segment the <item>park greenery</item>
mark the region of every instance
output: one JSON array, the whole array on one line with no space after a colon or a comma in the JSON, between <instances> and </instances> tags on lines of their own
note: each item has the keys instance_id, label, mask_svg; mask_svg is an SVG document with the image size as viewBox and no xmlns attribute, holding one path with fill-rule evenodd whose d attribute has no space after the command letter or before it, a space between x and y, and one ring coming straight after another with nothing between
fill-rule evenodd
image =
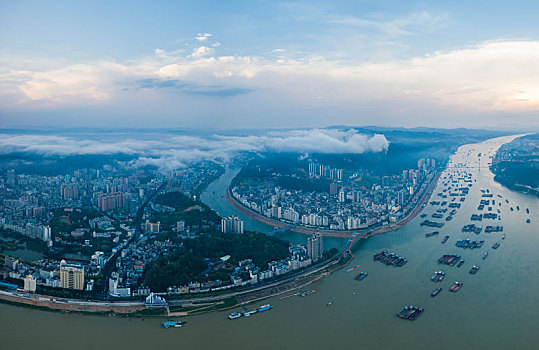
<instances>
[{"instance_id":1,"label":"park greenery","mask_svg":"<svg viewBox=\"0 0 539 350\"><path fill-rule=\"evenodd\" d=\"M233 266L237 266L238 262L247 259L252 259L255 265L265 269L269 262L286 258L288 254L288 242L261 233L248 232L239 235L219 233L205 234L196 239L185 239L182 246L169 254L161 256L149 264L144 273L144 283L154 290L163 292L169 286L180 286L192 281L207 281L227 278ZM227 255L231 255L226 265L216 269L208 269L209 266L214 264L219 265L219 258Z\"/></svg>"},{"instance_id":2,"label":"park greenery","mask_svg":"<svg viewBox=\"0 0 539 350\"><path fill-rule=\"evenodd\" d=\"M174 211L170 212L162 212L154 215L153 220L161 222L164 228L170 228L175 225L176 225L177 221L183 220L187 226L198 225L208 225L220 222L220 216L205 204L200 201L195 201L181 192L174 191L158 195L155 200L155 203L161 205L174 208Z\"/></svg>"}]
</instances>

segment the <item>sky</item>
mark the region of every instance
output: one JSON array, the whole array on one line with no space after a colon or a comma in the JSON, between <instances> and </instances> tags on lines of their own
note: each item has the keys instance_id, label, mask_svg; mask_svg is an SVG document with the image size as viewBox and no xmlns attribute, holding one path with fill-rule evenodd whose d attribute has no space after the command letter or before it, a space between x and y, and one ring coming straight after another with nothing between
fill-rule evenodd
<instances>
[{"instance_id":1,"label":"sky","mask_svg":"<svg viewBox=\"0 0 539 350\"><path fill-rule=\"evenodd\" d=\"M54 1L0 1L0 128L61 128L84 127L111 128L317 128L335 125L423 126L448 128L473 127L535 131L539 129L539 58L539 3L535 1L347 1Z\"/></svg>"}]
</instances>

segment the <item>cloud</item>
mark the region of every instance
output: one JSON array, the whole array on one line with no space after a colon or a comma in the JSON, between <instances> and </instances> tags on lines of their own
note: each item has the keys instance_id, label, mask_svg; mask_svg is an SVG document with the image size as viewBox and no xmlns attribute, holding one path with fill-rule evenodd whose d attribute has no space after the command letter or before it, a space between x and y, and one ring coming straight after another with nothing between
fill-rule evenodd
<instances>
[{"instance_id":1,"label":"cloud","mask_svg":"<svg viewBox=\"0 0 539 350\"><path fill-rule=\"evenodd\" d=\"M0 154L19 153L29 153L49 156L128 154L136 158L129 164L133 166L155 165L166 171L185 166L191 163L206 160L225 162L242 152L279 152L312 153L358 153L387 151L389 143L383 135L363 135L354 130L320 129L307 129L265 133L264 135L236 136L213 135L208 137L181 136L166 134L139 134L128 136L121 134L119 141L115 134L108 134L104 137L95 136L91 138L79 136L29 135L20 135L6 134L0 135Z\"/></svg>"},{"instance_id":2,"label":"cloud","mask_svg":"<svg viewBox=\"0 0 539 350\"><path fill-rule=\"evenodd\" d=\"M190 55L187 57L194 58L199 58L213 54L215 50L212 48L210 48L205 46L201 46L199 47L194 49L191 55Z\"/></svg>"},{"instance_id":3,"label":"cloud","mask_svg":"<svg viewBox=\"0 0 539 350\"><path fill-rule=\"evenodd\" d=\"M205 46L198 47L186 58L181 52L171 53L156 49L155 54L136 61L120 62L102 61L62 66L55 69L31 70L11 70L4 68L1 75L0 94L7 105L20 109L30 109L46 104L55 107L67 105L90 106L108 101L130 101L154 103L146 92L152 91L158 94L171 89L189 94L211 97L236 97L255 91L260 93L250 95L250 105L271 106L285 112L323 107L329 109L354 111L379 115L415 116L428 114L435 122L439 114L450 114L472 115L508 113L536 113L539 106L539 41L494 41L455 50L435 52L428 55L398 60L375 62L338 61L307 53L300 57L287 55L283 52L277 57L271 53L266 56L241 56L237 55L215 56L213 49ZM232 109L233 113L249 115L254 109L242 109L244 105L235 104ZM171 99L165 102L173 108L185 108ZM208 106L204 105L193 105L192 110L203 110ZM151 88L141 89L141 82L151 82ZM157 114L162 106L155 105ZM181 101L192 105L197 102Z\"/></svg>"},{"instance_id":4,"label":"cloud","mask_svg":"<svg viewBox=\"0 0 539 350\"><path fill-rule=\"evenodd\" d=\"M207 41L208 38L214 35L210 33L199 33L198 35L197 33L196 40L197 40L201 42Z\"/></svg>"},{"instance_id":5,"label":"cloud","mask_svg":"<svg viewBox=\"0 0 539 350\"><path fill-rule=\"evenodd\" d=\"M145 89L166 89L189 95L211 96L226 97L231 97L250 93L252 89L228 87L216 85L204 85L173 79L143 79L138 81L140 88Z\"/></svg>"},{"instance_id":6,"label":"cloud","mask_svg":"<svg viewBox=\"0 0 539 350\"><path fill-rule=\"evenodd\" d=\"M414 32L427 32L440 25L448 21L449 17L447 13L434 14L426 11L421 11L412 13L402 17L394 18L361 17L349 15L327 15L325 20L328 24L363 28L373 30L380 34L386 35L390 37L398 37L412 34Z\"/></svg>"}]
</instances>

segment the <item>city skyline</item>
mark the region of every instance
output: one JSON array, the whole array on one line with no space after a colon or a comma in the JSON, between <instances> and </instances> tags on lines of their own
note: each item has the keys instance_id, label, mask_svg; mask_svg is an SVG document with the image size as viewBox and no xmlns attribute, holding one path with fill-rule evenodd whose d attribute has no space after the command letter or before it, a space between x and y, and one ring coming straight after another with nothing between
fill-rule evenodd
<instances>
[{"instance_id":1,"label":"city skyline","mask_svg":"<svg viewBox=\"0 0 539 350\"><path fill-rule=\"evenodd\" d=\"M226 4L210 1L195 4L163 2L158 6L143 4L60 3L49 4L31 3L2 3L1 30L6 34L1 39L0 127L152 127L289 128L309 126L354 125L464 127L484 127L492 129L538 128L538 94L536 61L539 57L539 40L533 14L537 4L522 2L525 6L478 3L427 4L414 1L405 4L387 1L370 4L366 2L262 2Z\"/></svg>"}]
</instances>

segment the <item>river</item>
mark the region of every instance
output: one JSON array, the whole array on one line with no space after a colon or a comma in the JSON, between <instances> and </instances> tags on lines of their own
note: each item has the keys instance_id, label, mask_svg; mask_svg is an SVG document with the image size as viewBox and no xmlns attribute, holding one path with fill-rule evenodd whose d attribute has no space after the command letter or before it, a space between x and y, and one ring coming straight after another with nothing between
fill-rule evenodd
<instances>
[{"instance_id":1,"label":"river","mask_svg":"<svg viewBox=\"0 0 539 350\"><path fill-rule=\"evenodd\" d=\"M493 181L493 175L487 168L488 157L502 144L513 138L504 137L477 144L462 146L453 157L453 161L477 164L477 153L482 152L481 168L468 169L476 180L459 212L442 228L439 236L427 238L423 235L433 229L418 226L421 220L418 216L401 229L371 238L356 251L351 266L360 265L370 275L360 283L353 279L354 272L347 273L343 269L311 285L317 292L306 297L297 296L282 300L277 297L267 300L275 309L230 322L226 317L229 311L186 317L187 325L180 329L162 329L159 319L131 319L54 313L0 304L0 343L3 349L26 349L37 346L41 349L100 349L104 348L159 349L353 349L409 349L536 349L539 342L539 297L539 200L535 197L510 190ZM470 223L471 214L476 213L482 188L493 192L496 202L501 201L496 195L502 195L501 221L483 220L479 225L503 225L507 238L502 241L500 233L461 233L461 226ZM220 197L223 186L213 183L201 198L223 215L237 214ZM373 253L385 248L408 258L409 263L399 269L372 260ZM416 304L425 308L425 312L413 323L393 316L403 305ZM467 262L461 268L438 265L437 258L446 253L460 253ZM482 249L466 250L455 247L455 241L462 238L486 240ZM432 272L440 269L446 272L445 280L438 284L429 280ZM271 228L246 219L245 227L262 231ZM458 293L447 292L454 280L465 283ZM285 235L291 242L303 242L306 237ZM439 286L444 290L435 298L430 297L430 291ZM482 266L475 276L467 272L473 264ZM439 207L429 205L423 211L430 215ZM499 249L492 251L491 246L496 240L502 243ZM445 245L439 242L445 234L452 236ZM486 250L491 253L485 261L480 258ZM436 193L443 188L440 180ZM509 209L520 205L520 211ZM531 218L531 224L524 223L527 218ZM525 208L530 208L530 214L526 215ZM234 176L228 172L224 176Z\"/></svg>"}]
</instances>

